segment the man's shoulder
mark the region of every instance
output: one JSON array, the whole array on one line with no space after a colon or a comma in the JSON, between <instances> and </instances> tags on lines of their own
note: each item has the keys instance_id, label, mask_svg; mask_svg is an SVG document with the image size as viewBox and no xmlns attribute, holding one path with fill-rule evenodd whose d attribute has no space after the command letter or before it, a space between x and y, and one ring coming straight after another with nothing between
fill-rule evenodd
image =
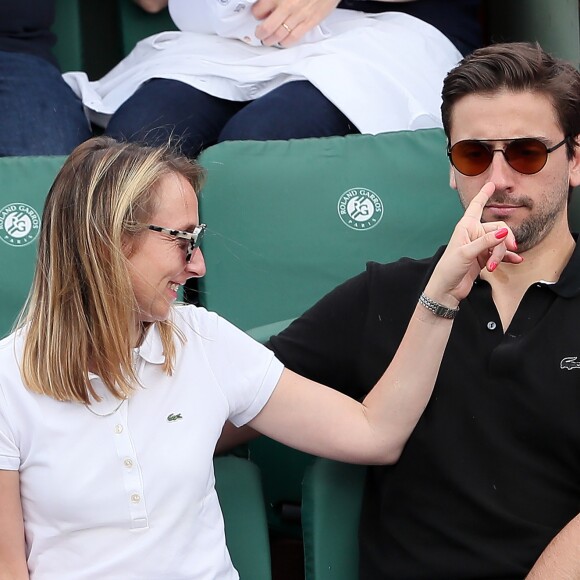
<instances>
[{"instance_id":1,"label":"man's shoulder","mask_svg":"<svg viewBox=\"0 0 580 580\"><path fill-rule=\"evenodd\" d=\"M440 248L433 256L417 259L419 258L403 257L396 261L387 263L372 262L368 262L366 266L365 275L368 280L369 286L380 285L385 285L403 287L409 284L413 285L422 280L431 273L445 248Z\"/></svg>"}]
</instances>

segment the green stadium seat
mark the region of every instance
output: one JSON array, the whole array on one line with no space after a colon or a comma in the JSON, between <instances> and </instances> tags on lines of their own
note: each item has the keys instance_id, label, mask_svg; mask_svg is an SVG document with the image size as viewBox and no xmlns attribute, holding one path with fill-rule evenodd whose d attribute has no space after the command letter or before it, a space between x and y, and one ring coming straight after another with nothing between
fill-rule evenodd
<instances>
[{"instance_id":1,"label":"green stadium seat","mask_svg":"<svg viewBox=\"0 0 580 580\"><path fill-rule=\"evenodd\" d=\"M207 274L200 282L200 300L207 307L218 312L245 330L298 316L324 294L349 277L363 270L368 260L387 261L406 255L421 257L430 255L437 246L446 241L461 212L456 194L449 188L445 137L440 129L420 131L269 142L225 142L206 149L198 159L208 172L208 181L201 194L200 209L202 219L209 224L203 247L209 267Z\"/></svg>"},{"instance_id":2,"label":"green stadium seat","mask_svg":"<svg viewBox=\"0 0 580 580\"><path fill-rule=\"evenodd\" d=\"M10 157L0 158L0 272L2 272L2 283L0 287L0 338L8 334L27 297L32 279L36 254L36 242L45 198L66 156L47 157Z\"/></svg>"},{"instance_id":3,"label":"green stadium seat","mask_svg":"<svg viewBox=\"0 0 580 580\"><path fill-rule=\"evenodd\" d=\"M302 518L306 580L352 580L358 577L358 530L366 467L358 465L353 465L319 458L306 469L303 483Z\"/></svg>"},{"instance_id":4,"label":"green stadium seat","mask_svg":"<svg viewBox=\"0 0 580 580\"><path fill-rule=\"evenodd\" d=\"M571 196L571 200L569 208L569 220L571 231L576 233L580 233L580 187L576 187L572 192Z\"/></svg>"},{"instance_id":5,"label":"green stadium seat","mask_svg":"<svg viewBox=\"0 0 580 580\"><path fill-rule=\"evenodd\" d=\"M57 42L53 50L63 72L84 70L83 39L79 0L56 0L56 16L52 31L57 35Z\"/></svg>"},{"instance_id":6,"label":"green stadium seat","mask_svg":"<svg viewBox=\"0 0 580 580\"><path fill-rule=\"evenodd\" d=\"M148 13L140 8L131 0L117 0L118 4L120 23L122 49L124 56L128 54L140 40L154 34L165 31L176 30L176 27L171 18L167 9L155 14Z\"/></svg>"},{"instance_id":7,"label":"green stadium seat","mask_svg":"<svg viewBox=\"0 0 580 580\"><path fill-rule=\"evenodd\" d=\"M116 65L122 56L120 45L120 32L117 20L118 9L116 0L99 0L99 2L88 2L81 0L56 0L55 20L52 27L52 31L58 38L53 50L62 72L79 71L85 71L91 80L99 78Z\"/></svg>"},{"instance_id":8,"label":"green stadium seat","mask_svg":"<svg viewBox=\"0 0 580 580\"><path fill-rule=\"evenodd\" d=\"M567 59L578 66L580 62L580 38L579 7L578 0L504 0L500 3L496 0L488 0L485 4L485 18L488 28L489 42L524 41L538 41L545 50L561 58Z\"/></svg>"},{"instance_id":9,"label":"green stadium seat","mask_svg":"<svg viewBox=\"0 0 580 580\"><path fill-rule=\"evenodd\" d=\"M222 456L214 458L215 484L224 517L226 541L233 563L239 573L241 580L271 580L271 566L268 530L259 469L256 465L246 459L233 456Z\"/></svg>"}]
</instances>

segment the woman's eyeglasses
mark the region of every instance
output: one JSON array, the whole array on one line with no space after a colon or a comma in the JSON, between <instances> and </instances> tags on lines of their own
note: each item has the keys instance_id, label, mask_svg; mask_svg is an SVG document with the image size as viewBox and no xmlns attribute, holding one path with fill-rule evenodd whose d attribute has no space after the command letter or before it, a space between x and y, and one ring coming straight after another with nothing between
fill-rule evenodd
<instances>
[{"instance_id":1,"label":"woman's eyeglasses","mask_svg":"<svg viewBox=\"0 0 580 580\"><path fill-rule=\"evenodd\" d=\"M188 242L186 246L186 262L189 263L195 251L199 246L200 244L206 229L206 224L200 224L194 228L193 232L171 229L154 225L147 225L148 229L166 234L176 238L187 240Z\"/></svg>"},{"instance_id":2,"label":"woman's eyeglasses","mask_svg":"<svg viewBox=\"0 0 580 580\"><path fill-rule=\"evenodd\" d=\"M549 149L541 140L534 138L519 138L517 139L498 139L492 141L507 142L505 149L496 149L485 141L475 140L461 140L448 149L448 155L453 166L462 174L466 176L476 176L481 174L491 165L495 152L502 152L508 165L521 174L530 175L537 173L547 164L548 154L554 151L567 142L566 138Z\"/></svg>"}]
</instances>

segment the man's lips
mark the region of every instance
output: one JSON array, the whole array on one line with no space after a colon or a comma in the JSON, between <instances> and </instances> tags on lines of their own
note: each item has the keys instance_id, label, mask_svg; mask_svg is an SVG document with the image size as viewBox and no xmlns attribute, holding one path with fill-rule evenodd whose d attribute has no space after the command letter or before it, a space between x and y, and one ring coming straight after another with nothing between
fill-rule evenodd
<instances>
[{"instance_id":1,"label":"man's lips","mask_svg":"<svg viewBox=\"0 0 580 580\"><path fill-rule=\"evenodd\" d=\"M516 210L525 207L524 205L516 204L501 204L493 203L485 206L485 209L490 210L496 212L507 212Z\"/></svg>"}]
</instances>

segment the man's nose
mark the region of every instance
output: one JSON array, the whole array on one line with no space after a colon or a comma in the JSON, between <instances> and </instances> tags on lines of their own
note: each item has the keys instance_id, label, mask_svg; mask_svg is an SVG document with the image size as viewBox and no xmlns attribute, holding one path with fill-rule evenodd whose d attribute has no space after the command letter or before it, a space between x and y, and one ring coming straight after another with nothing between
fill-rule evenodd
<instances>
[{"instance_id":1,"label":"man's nose","mask_svg":"<svg viewBox=\"0 0 580 580\"><path fill-rule=\"evenodd\" d=\"M495 149L492 153L493 157L490 166L489 177L489 181L493 182L496 186L496 189L504 189L509 186L513 178L513 173L515 170L509 165L505 156L505 151L501 149Z\"/></svg>"}]
</instances>

